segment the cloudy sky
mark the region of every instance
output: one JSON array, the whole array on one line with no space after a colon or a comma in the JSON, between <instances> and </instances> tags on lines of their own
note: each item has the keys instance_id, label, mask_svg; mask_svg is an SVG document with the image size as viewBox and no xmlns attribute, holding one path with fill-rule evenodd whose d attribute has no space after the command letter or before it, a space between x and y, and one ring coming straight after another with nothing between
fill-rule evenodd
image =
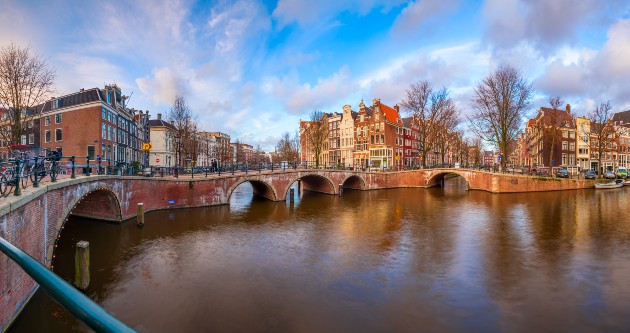
<instances>
[{"instance_id":1,"label":"cloudy sky","mask_svg":"<svg viewBox=\"0 0 630 333\"><path fill-rule=\"evenodd\" d=\"M307 119L310 110L339 111L348 103L356 110L362 98L367 102L378 96L387 105L400 103L408 84L426 79L438 87L447 86L463 114L469 111L472 87L484 76L501 64L515 65L536 87L535 106L545 106L550 95L561 95L578 115L586 114L597 103L610 100L614 111L630 110L630 2L626 0L428 0L406 1L348 0L210 1L144 0L126 1L0 0L0 46L12 42L30 47L56 69L58 96L82 89L116 82L127 95L132 94L130 106L156 114L167 112L176 94L183 94L205 130L228 132L233 138L271 149L284 131L296 131L299 119Z\"/></svg>"}]
</instances>

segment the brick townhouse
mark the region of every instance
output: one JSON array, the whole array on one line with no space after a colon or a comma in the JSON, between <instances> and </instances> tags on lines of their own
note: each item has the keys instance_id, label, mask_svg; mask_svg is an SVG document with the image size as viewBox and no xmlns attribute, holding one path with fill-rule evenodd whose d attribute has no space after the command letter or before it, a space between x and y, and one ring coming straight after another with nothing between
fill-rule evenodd
<instances>
[{"instance_id":1,"label":"brick townhouse","mask_svg":"<svg viewBox=\"0 0 630 333\"><path fill-rule=\"evenodd\" d=\"M103 90L98 88L82 89L77 92L59 97L54 97L35 108L42 111L33 122L32 129L23 140L29 146L38 151L45 149L58 151L64 156L77 156L77 163L84 164L87 156L94 162L99 156L104 161L115 163L130 163L134 161L145 162L148 157L142 150L142 143L149 141L148 121L149 115L125 106L126 97L117 85L106 85ZM7 147L6 143L0 143L0 149L1 155L6 155Z\"/></svg>"}]
</instances>

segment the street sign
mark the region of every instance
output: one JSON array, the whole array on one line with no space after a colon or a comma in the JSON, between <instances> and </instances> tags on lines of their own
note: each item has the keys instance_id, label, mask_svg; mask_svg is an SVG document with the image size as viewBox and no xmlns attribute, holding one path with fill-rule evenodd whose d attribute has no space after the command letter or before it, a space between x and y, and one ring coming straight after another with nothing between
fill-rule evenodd
<instances>
[{"instance_id":1,"label":"street sign","mask_svg":"<svg viewBox=\"0 0 630 333\"><path fill-rule=\"evenodd\" d=\"M158 158L156 158L156 163L159 163L160 161L160 159Z\"/></svg>"},{"instance_id":2,"label":"street sign","mask_svg":"<svg viewBox=\"0 0 630 333\"><path fill-rule=\"evenodd\" d=\"M397 161L400 160L400 156L398 154L395 158Z\"/></svg>"},{"instance_id":3,"label":"street sign","mask_svg":"<svg viewBox=\"0 0 630 333\"><path fill-rule=\"evenodd\" d=\"M152 143L143 143L142 146L142 150L146 151L150 151L152 148Z\"/></svg>"},{"instance_id":4,"label":"street sign","mask_svg":"<svg viewBox=\"0 0 630 333\"><path fill-rule=\"evenodd\" d=\"M499 156L498 159L498 161L501 161L502 160L502 156Z\"/></svg>"}]
</instances>

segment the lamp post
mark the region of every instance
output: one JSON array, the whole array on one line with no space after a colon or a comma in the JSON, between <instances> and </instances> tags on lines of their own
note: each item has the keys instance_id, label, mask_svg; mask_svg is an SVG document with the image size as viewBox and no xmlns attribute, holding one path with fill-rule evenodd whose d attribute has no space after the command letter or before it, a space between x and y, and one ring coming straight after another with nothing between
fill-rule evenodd
<instances>
[{"instance_id":1,"label":"lamp post","mask_svg":"<svg viewBox=\"0 0 630 333\"><path fill-rule=\"evenodd\" d=\"M174 174L177 179L178 176L178 168L180 160L180 137L179 135L175 135L176 151L176 158L174 164Z\"/></svg>"}]
</instances>

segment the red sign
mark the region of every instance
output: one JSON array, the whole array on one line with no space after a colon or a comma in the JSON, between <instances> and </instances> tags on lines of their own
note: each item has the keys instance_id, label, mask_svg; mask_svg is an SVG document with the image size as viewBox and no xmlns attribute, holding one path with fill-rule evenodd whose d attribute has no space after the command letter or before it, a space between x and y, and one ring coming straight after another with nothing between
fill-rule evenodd
<instances>
[{"instance_id":1,"label":"red sign","mask_svg":"<svg viewBox=\"0 0 630 333\"><path fill-rule=\"evenodd\" d=\"M160 161L160 159L158 158L156 158L156 163L159 163Z\"/></svg>"}]
</instances>

